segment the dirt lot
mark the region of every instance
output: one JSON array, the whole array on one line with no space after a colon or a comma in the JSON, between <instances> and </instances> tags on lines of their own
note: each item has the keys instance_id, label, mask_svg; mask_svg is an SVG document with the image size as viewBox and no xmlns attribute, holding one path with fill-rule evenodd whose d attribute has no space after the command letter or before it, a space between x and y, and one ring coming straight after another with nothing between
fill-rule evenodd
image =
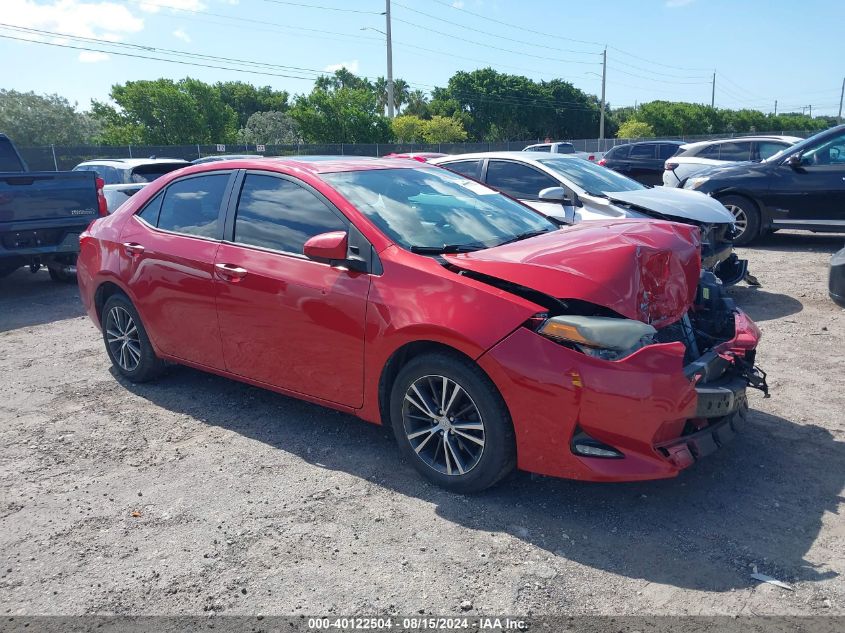
<instances>
[{"instance_id":1,"label":"dirt lot","mask_svg":"<svg viewBox=\"0 0 845 633\"><path fill-rule=\"evenodd\" d=\"M98 332L84 315L74 287L56 286L45 273L18 272L0 284L0 614L164 613L369 614L461 613L512 614L845 614L845 523L839 514L845 480L845 312L828 301L825 287L829 255L843 244L843 238L780 232L747 253L762 289L737 288L733 294L765 332L758 360L769 373L772 399L752 391L750 427L731 445L674 480L626 485L587 484L518 474L493 491L474 497L455 496L425 484L403 463L386 431L351 417L192 370L177 368L157 383L139 386L118 381L111 371ZM796 586L790 592L751 580L752 567Z\"/></svg>"}]
</instances>

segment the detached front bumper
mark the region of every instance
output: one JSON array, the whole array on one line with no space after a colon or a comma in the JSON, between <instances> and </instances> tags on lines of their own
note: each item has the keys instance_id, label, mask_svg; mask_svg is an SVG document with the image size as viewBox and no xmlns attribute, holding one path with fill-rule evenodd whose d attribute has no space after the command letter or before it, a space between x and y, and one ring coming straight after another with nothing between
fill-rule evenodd
<instances>
[{"instance_id":1,"label":"detached front bumper","mask_svg":"<svg viewBox=\"0 0 845 633\"><path fill-rule=\"evenodd\" d=\"M684 366L685 346L677 341L646 346L621 361L602 361L560 345L521 327L479 359L479 363L498 386L509 409L515 429L519 469L547 475L593 481L629 481L669 478L727 443L741 426L747 412L746 379L760 330L739 310L735 315L735 337L695 363ZM584 435L621 453L621 458L590 457L574 453L572 439Z\"/></svg>"}]
</instances>

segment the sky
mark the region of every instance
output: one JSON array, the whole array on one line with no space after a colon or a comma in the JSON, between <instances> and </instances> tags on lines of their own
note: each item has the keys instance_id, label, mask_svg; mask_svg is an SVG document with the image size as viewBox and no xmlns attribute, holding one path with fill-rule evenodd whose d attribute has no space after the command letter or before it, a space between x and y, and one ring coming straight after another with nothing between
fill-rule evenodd
<instances>
[{"instance_id":1,"label":"sky","mask_svg":"<svg viewBox=\"0 0 845 633\"><path fill-rule=\"evenodd\" d=\"M394 75L425 91L445 85L453 72L486 67L539 80L564 79L590 94L601 94L601 50L607 46L607 102L618 107L660 99L710 103L713 71L716 75L715 104L720 107L750 107L770 113L778 100L778 112L803 110L812 104L812 114L837 114L845 67L844 20L838 0L412 0L391 0ZM0 59L4 59L0 88L59 94L87 110L92 99L107 100L111 85L129 80L194 77L208 82L240 80L297 94L310 91L315 77L343 66L361 75L373 78L386 75L384 0L0 0Z\"/></svg>"}]
</instances>

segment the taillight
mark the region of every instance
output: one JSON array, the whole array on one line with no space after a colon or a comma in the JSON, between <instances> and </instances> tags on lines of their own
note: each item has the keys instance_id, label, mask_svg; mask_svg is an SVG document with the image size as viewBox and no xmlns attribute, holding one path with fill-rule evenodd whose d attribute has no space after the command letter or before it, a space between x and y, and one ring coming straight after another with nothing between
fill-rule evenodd
<instances>
[{"instance_id":1,"label":"taillight","mask_svg":"<svg viewBox=\"0 0 845 633\"><path fill-rule=\"evenodd\" d=\"M588 157L588 160L591 161L595 161L595 156L594 154L590 154Z\"/></svg>"},{"instance_id":2,"label":"taillight","mask_svg":"<svg viewBox=\"0 0 845 633\"><path fill-rule=\"evenodd\" d=\"M422 156L412 156L413 160L415 160L419 162L423 162L423 163L427 162L427 158L426 158Z\"/></svg>"},{"instance_id":3,"label":"taillight","mask_svg":"<svg viewBox=\"0 0 845 633\"><path fill-rule=\"evenodd\" d=\"M108 210L107 201L104 195L104 180L99 177L95 177L95 183L98 200L98 211L100 216L104 217L108 215Z\"/></svg>"},{"instance_id":4,"label":"taillight","mask_svg":"<svg viewBox=\"0 0 845 633\"><path fill-rule=\"evenodd\" d=\"M602 166L606 166L607 162L605 158L603 158L598 161L598 165Z\"/></svg>"},{"instance_id":5,"label":"taillight","mask_svg":"<svg viewBox=\"0 0 845 633\"><path fill-rule=\"evenodd\" d=\"M679 165L680 164L676 163L667 162L664 167L666 171L674 171Z\"/></svg>"}]
</instances>

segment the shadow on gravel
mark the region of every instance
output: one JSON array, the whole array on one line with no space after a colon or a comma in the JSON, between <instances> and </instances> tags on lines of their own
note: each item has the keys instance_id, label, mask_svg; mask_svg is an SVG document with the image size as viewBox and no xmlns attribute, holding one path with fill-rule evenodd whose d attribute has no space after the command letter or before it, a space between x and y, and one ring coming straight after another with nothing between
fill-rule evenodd
<instances>
[{"instance_id":1,"label":"shadow on gravel","mask_svg":"<svg viewBox=\"0 0 845 633\"><path fill-rule=\"evenodd\" d=\"M779 231L767 235L754 241L750 246L744 248L739 247L738 252L742 258L745 248L752 250L783 251L788 252L826 252L833 253L845 246L845 234L817 233L798 231Z\"/></svg>"},{"instance_id":2,"label":"shadow on gravel","mask_svg":"<svg viewBox=\"0 0 845 633\"><path fill-rule=\"evenodd\" d=\"M737 306L749 315L755 322L759 322L781 318L803 311L803 305L799 300L784 294L768 292L759 288L743 286L735 286L728 289L728 293L735 301Z\"/></svg>"},{"instance_id":3,"label":"shadow on gravel","mask_svg":"<svg viewBox=\"0 0 845 633\"><path fill-rule=\"evenodd\" d=\"M178 368L156 383L143 385L124 384L127 389L165 408L241 434L297 456L321 468L342 471L410 497L435 504L441 517L472 530L507 533L560 557L615 574L678 587L720 592L757 584L750 577L752 567L785 581L816 581L837 576L825 563L817 567L804 559L819 533L825 513L836 513L845 481L845 445L821 427L799 425L782 418L752 411L747 427L731 444L672 480L631 484L592 484L517 474L493 490L469 498L449 493L425 483L408 464L403 463L387 430L337 412L190 369Z\"/></svg>"},{"instance_id":4,"label":"shadow on gravel","mask_svg":"<svg viewBox=\"0 0 845 633\"><path fill-rule=\"evenodd\" d=\"M27 268L23 268L8 276L0 279L0 332L44 324L80 316L85 314L79 295L79 290L75 283L58 283L51 280L47 271L43 269L34 274Z\"/></svg>"}]
</instances>

